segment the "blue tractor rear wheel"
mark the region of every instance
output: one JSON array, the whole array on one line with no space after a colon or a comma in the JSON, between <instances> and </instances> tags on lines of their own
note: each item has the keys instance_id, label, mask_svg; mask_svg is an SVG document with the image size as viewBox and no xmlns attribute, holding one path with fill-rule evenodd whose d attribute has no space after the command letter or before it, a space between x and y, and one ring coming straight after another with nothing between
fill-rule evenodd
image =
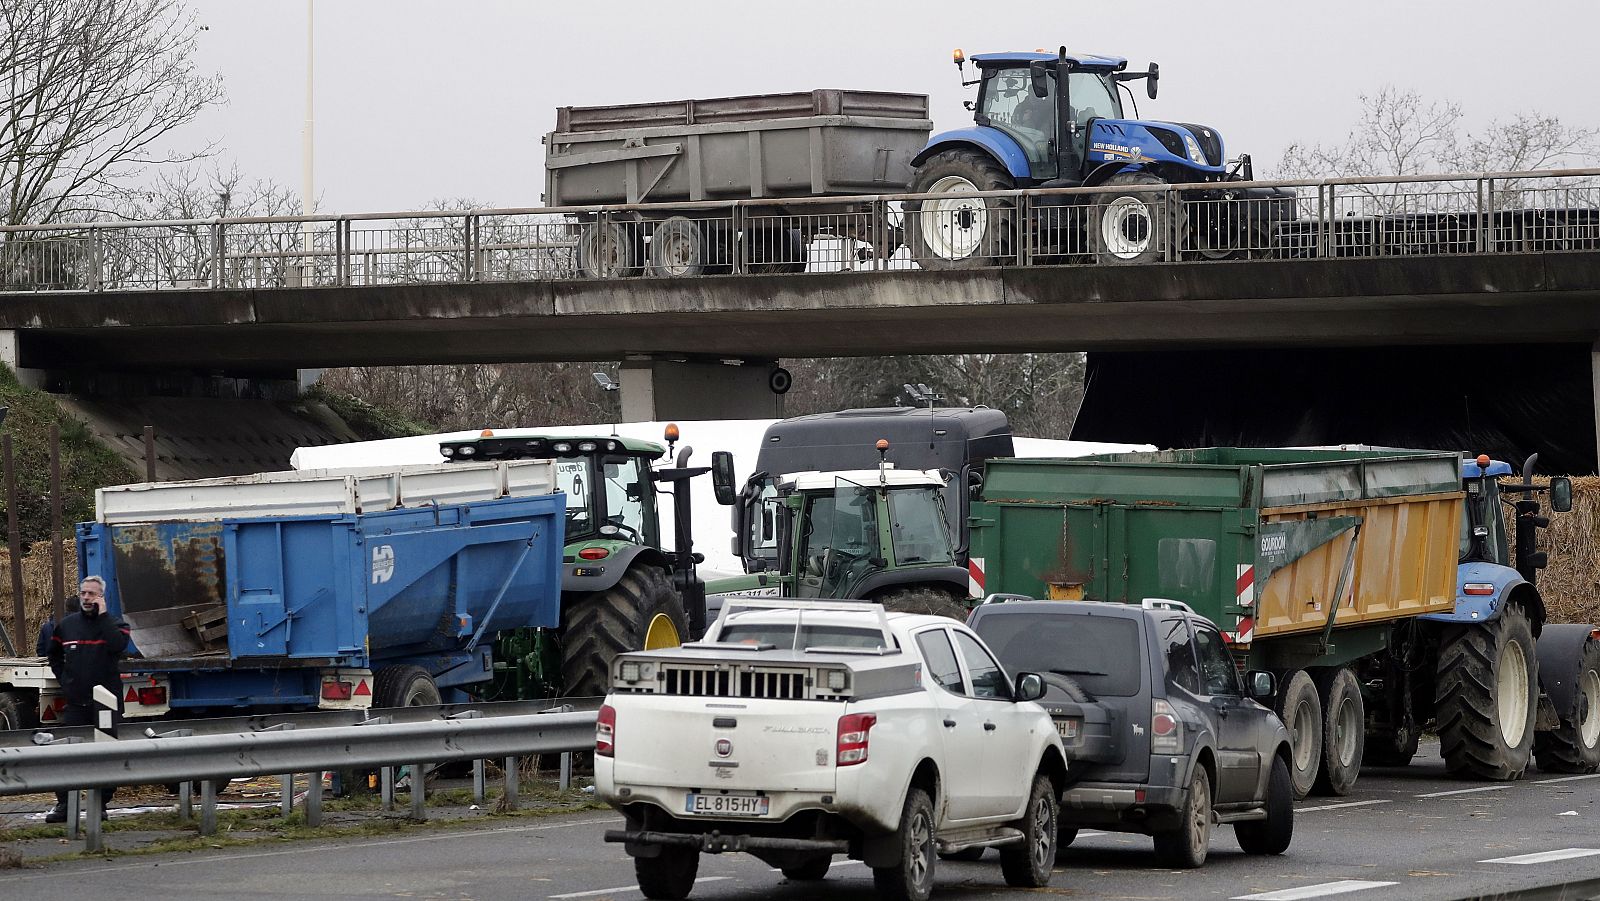
<instances>
[{"instance_id":1,"label":"blue tractor rear wheel","mask_svg":"<svg viewBox=\"0 0 1600 901\"><path fill-rule=\"evenodd\" d=\"M905 202L906 239L914 258L923 269L944 270L998 265L1010 261L1018 242L1014 233L1017 221L1013 199L964 196L979 192L1014 190L1013 179L1001 165L986 154L967 148L952 148L932 155L919 166L911 186L911 193L949 195L920 201Z\"/></svg>"}]
</instances>

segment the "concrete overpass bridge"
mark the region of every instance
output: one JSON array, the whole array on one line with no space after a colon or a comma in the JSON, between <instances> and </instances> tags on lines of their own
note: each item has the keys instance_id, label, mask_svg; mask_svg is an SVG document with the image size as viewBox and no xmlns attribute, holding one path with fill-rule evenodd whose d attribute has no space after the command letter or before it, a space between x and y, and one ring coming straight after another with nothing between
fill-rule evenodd
<instances>
[{"instance_id":1,"label":"concrete overpass bridge","mask_svg":"<svg viewBox=\"0 0 1600 901\"><path fill-rule=\"evenodd\" d=\"M982 194L992 217L948 210L938 223L894 197L862 197L844 214L837 198L813 215L799 201L782 224L804 238L777 254L747 245L739 235L756 233L743 203L708 205L696 222L698 242L686 258L660 260L659 220L645 207L455 211L142 223L61 224L0 230L0 355L40 380L67 385L89 373L199 372L265 378L330 366L566 360L624 360L624 417L772 415L766 376L781 357L1068 350L1098 352L1285 351L1325 354L1356 347L1595 346L1600 327L1600 169L1439 177L1263 183L1283 190L1278 200L1191 199L1180 185L1155 192L1174 226L1144 265L1120 265L1092 240L1100 220L1092 190ZM916 258L898 241L908 216L924 228L991 229L984 256L960 262ZM1207 204L1263 204L1261 211L1228 221L1265 223L1229 234L1204 234ZM1582 416L1594 422L1594 376Z\"/></svg>"}]
</instances>

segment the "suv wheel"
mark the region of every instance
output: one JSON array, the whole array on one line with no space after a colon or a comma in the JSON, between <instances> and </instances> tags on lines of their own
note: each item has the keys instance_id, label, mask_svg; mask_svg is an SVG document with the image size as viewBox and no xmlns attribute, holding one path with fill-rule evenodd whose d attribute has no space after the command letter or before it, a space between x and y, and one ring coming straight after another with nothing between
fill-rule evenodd
<instances>
[{"instance_id":1,"label":"suv wheel","mask_svg":"<svg viewBox=\"0 0 1600 901\"><path fill-rule=\"evenodd\" d=\"M1055 858L1055 846L1057 839L1057 815L1056 792L1048 777L1041 773L1035 775L1023 819L1017 824L1025 837L1022 842L1000 847L1002 872L1007 885L1015 887L1038 888L1048 885Z\"/></svg>"},{"instance_id":2,"label":"suv wheel","mask_svg":"<svg viewBox=\"0 0 1600 901\"><path fill-rule=\"evenodd\" d=\"M901 817L897 836L901 853L899 862L890 866L873 868L874 884L879 897L896 901L926 901L931 895L936 857L933 807L928 795L923 789L913 786L908 791Z\"/></svg>"},{"instance_id":3,"label":"suv wheel","mask_svg":"<svg viewBox=\"0 0 1600 901\"><path fill-rule=\"evenodd\" d=\"M1283 853L1291 844L1293 828L1293 788L1288 767L1283 757L1274 755L1265 802L1266 819L1235 823L1235 836L1241 848L1248 854L1275 855Z\"/></svg>"},{"instance_id":4,"label":"suv wheel","mask_svg":"<svg viewBox=\"0 0 1600 901\"><path fill-rule=\"evenodd\" d=\"M697 849L674 846L661 847L658 857L634 857L636 876L640 891L649 899L667 899L671 901L687 898L693 887L698 870L699 853Z\"/></svg>"},{"instance_id":5,"label":"suv wheel","mask_svg":"<svg viewBox=\"0 0 1600 901\"><path fill-rule=\"evenodd\" d=\"M1181 822L1175 829L1153 834L1155 854L1158 862L1167 867L1187 869L1198 868L1204 863L1208 853L1212 818L1211 790L1207 771L1196 762L1185 802L1180 812Z\"/></svg>"}]
</instances>

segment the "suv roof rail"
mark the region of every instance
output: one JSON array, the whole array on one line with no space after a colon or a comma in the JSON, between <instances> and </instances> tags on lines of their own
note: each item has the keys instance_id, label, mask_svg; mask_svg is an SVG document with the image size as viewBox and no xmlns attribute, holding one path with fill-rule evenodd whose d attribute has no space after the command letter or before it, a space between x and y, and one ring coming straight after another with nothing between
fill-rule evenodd
<instances>
[{"instance_id":1,"label":"suv roof rail","mask_svg":"<svg viewBox=\"0 0 1600 901\"><path fill-rule=\"evenodd\" d=\"M1147 610L1162 609L1175 610L1195 615L1194 609L1187 604L1178 600L1161 598L1144 598L1141 602L1141 607Z\"/></svg>"},{"instance_id":2,"label":"suv roof rail","mask_svg":"<svg viewBox=\"0 0 1600 901\"><path fill-rule=\"evenodd\" d=\"M1010 601L1033 601L1038 599L1028 595L1017 593L992 593L984 597L981 603L983 605L1004 603Z\"/></svg>"}]
</instances>

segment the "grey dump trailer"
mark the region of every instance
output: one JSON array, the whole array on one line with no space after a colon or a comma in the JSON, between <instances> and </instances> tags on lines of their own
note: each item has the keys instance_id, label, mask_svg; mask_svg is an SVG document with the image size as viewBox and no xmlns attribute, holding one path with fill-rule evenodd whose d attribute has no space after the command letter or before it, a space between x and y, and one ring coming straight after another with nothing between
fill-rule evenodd
<instances>
[{"instance_id":1,"label":"grey dump trailer","mask_svg":"<svg viewBox=\"0 0 1600 901\"><path fill-rule=\"evenodd\" d=\"M802 272L811 240L824 236L860 244L861 252L889 255L898 244L898 229L877 220L865 204L817 202L821 198L904 192L912 177L912 160L925 144L932 128L926 95L844 90L817 91L612 106L558 108L556 128L546 136L546 205L577 208L578 265L585 276L610 277L628 275L685 276L728 271ZM606 208L637 204L671 204L647 210Z\"/></svg>"}]
</instances>

